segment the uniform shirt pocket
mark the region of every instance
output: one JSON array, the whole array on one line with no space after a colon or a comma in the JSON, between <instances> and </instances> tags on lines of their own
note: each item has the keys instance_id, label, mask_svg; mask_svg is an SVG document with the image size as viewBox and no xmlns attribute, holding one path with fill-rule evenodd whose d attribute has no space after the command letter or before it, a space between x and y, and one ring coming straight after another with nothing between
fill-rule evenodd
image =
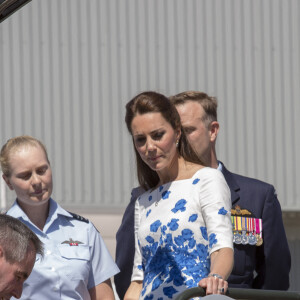
<instances>
[{"instance_id":1,"label":"uniform shirt pocket","mask_svg":"<svg viewBox=\"0 0 300 300\"><path fill-rule=\"evenodd\" d=\"M67 259L71 259L90 260L90 257L89 246L85 245L72 246L68 245L59 245L58 248L61 255L63 257Z\"/></svg>"},{"instance_id":2,"label":"uniform shirt pocket","mask_svg":"<svg viewBox=\"0 0 300 300\"><path fill-rule=\"evenodd\" d=\"M90 268L90 250L88 245L80 245L76 246L64 245L59 245L58 248L60 254L62 258L66 260L65 265L64 271L69 278L76 280L82 280L87 282L89 276Z\"/></svg>"}]
</instances>

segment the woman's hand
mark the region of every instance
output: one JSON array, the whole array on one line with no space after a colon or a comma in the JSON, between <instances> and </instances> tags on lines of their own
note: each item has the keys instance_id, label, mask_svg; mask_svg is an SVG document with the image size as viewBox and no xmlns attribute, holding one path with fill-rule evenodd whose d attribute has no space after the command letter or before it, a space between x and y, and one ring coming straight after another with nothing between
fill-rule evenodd
<instances>
[{"instance_id":1,"label":"woman's hand","mask_svg":"<svg viewBox=\"0 0 300 300\"><path fill-rule=\"evenodd\" d=\"M211 266L210 273L207 277L202 279L198 284L201 287L206 289L206 295L213 294L225 294L228 288L228 282L224 279L227 279L232 269L233 265L233 250L230 248L221 248L211 254Z\"/></svg>"},{"instance_id":2,"label":"woman's hand","mask_svg":"<svg viewBox=\"0 0 300 300\"><path fill-rule=\"evenodd\" d=\"M211 274L207 277L202 279L198 284L201 287L206 289L206 295L215 294L225 294L228 288L228 283L226 280L222 279L222 277L217 274Z\"/></svg>"}]
</instances>

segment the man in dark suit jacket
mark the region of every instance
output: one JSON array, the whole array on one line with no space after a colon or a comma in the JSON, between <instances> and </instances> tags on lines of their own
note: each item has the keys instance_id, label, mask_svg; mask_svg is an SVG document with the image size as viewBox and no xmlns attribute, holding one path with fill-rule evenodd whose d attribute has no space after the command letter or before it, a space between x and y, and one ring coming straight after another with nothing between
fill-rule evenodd
<instances>
[{"instance_id":1,"label":"man in dark suit jacket","mask_svg":"<svg viewBox=\"0 0 300 300\"><path fill-rule=\"evenodd\" d=\"M181 93L169 98L176 106L181 118L182 126L186 133L190 142L198 153L204 164L220 170L223 174L231 191L231 196L233 211L240 210L251 214L251 218L262 219L262 235L263 243L259 246L247 244L234 244L234 268L228 280L230 287L284 290L289 288L289 276L291 261L287 240L283 224L280 205L274 187L264 182L229 172L223 164L217 160L215 147L219 126L217 119L217 100L204 93L191 91ZM134 204L137 197L142 193L141 188L133 189L131 200L124 214L122 222L116 236L117 241L116 262L121 271L115 278L116 289L121 300L130 284L134 255Z\"/></svg>"}]
</instances>

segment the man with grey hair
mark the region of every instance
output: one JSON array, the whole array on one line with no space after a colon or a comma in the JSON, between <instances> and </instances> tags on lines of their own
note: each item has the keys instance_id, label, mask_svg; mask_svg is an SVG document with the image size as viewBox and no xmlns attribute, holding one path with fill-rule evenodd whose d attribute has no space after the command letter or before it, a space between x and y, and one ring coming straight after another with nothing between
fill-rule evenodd
<instances>
[{"instance_id":1,"label":"man with grey hair","mask_svg":"<svg viewBox=\"0 0 300 300\"><path fill-rule=\"evenodd\" d=\"M43 248L42 243L36 235L25 225L17 219L7 215L0 214L0 299L10 299L11 297L20 298L22 293L23 285L24 281L28 278L33 268L37 254L43 256Z\"/></svg>"}]
</instances>

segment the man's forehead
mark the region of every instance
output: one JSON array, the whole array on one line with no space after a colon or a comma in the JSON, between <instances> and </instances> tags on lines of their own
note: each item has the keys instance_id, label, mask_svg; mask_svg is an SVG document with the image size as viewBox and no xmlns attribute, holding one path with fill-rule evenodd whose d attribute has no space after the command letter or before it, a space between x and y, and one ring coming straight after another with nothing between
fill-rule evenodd
<instances>
[{"instance_id":1,"label":"man's forehead","mask_svg":"<svg viewBox=\"0 0 300 300\"><path fill-rule=\"evenodd\" d=\"M196 127L203 123L203 116L198 114L196 114L192 112L185 114L180 114L181 122L183 127Z\"/></svg>"},{"instance_id":2,"label":"man's forehead","mask_svg":"<svg viewBox=\"0 0 300 300\"><path fill-rule=\"evenodd\" d=\"M199 119L197 118L202 119L205 114L205 112L202 106L197 102L193 101L189 101L182 104L176 106L176 107L180 115L180 117L185 118L190 117L188 118Z\"/></svg>"}]
</instances>

